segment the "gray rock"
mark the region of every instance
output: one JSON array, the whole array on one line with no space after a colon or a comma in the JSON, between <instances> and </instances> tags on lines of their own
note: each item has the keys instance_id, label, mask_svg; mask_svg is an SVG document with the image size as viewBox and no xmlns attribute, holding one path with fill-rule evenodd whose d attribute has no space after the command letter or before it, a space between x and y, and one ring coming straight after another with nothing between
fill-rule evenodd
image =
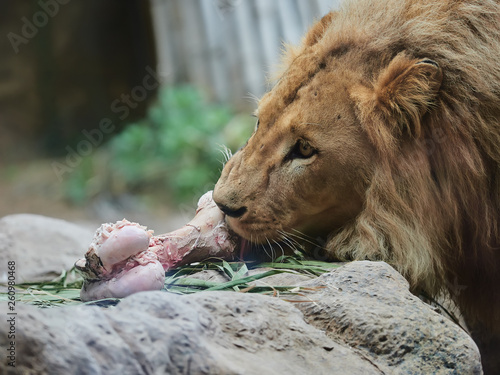
<instances>
[{"instance_id":1,"label":"gray rock","mask_svg":"<svg viewBox=\"0 0 500 375\"><path fill-rule=\"evenodd\" d=\"M323 331L334 341L345 343L358 350L377 364L382 371L393 374L482 374L480 356L475 343L460 327L436 312L409 291L409 284L402 276L386 263L380 262L359 261L349 263L339 269L300 285L315 289L306 295L309 300L295 305L304 313L306 321Z\"/></svg>"},{"instance_id":2,"label":"gray rock","mask_svg":"<svg viewBox=\"0 0 500 375\"><path fill-rule=\"evenodd\" d=\"M33 214L17 214L3 217L0 221L0 282L6 283L7 279L7 261L16 261L16 283L31 281L48 281L59 275L62 271L71 268L77 259L81 258L86 251L94 235L94 231L88 230L66 221Z\"/></svg>"},{"instance_id":3,"label":"gray rock","mask_svg":"<svg viewBox=\"0 0 500 375\"><path fill-rule=\"evenodd\" d=\"M4 374L24 373L29 374L255 374L368 374L381 373L374 365L359 356L349 347L332 341L321 331L306 323L301 314L292 304L267 296L220 292L211 292L182 296L160 292L143 292L127 298L115 308L104 310L90 305L58 309L38 310L30 306L19 307L16 331L16 370L6 366L6 350L0 352L0 372ZM7 335L5 322L1 321L0 346L7 347Z\"/></svg>"},{"instance_id":4,"label":"gray rock","mask_svg":"<svg viewBox=\"0 0 500 375\"><path fill-rule=\"evenodd\" d=\"M6 350L0 351L0 373L55 374L299 374L428 374L481 374L478 349L467 334L409 293L406 281L386 263L354 262L316 279L301 284L305 287L294 304L267 296L227 292L206 292L182 296L161 292L143 292L124 299L117 307L104 309L94 306L40 309L30 306L17 306L16 343L16 370L7 366ZM0 347L8 347L6 318L0 321Z\"/></svg>"}]
</instances>

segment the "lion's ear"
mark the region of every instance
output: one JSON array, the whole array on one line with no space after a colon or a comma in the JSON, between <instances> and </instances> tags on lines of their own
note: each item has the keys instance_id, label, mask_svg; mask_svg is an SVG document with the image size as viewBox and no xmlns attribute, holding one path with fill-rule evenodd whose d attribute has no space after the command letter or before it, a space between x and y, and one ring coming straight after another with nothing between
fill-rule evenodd
<instances>
[{"instance_id":1,"label":"lion's ear","mask_svg":"<svg viewBox=\"0 0 500 375\"><path fill-rule=\"evenodd\" d=\"M372 88L362 87L354 91L353 95L357 101L363 117L370 120L380 119L388 129L378 129L377 134L384 134L386 139L406 133L418 138L421 134L421 121L423 116L435 103L443 78L442 70L437 63L429 59L410 59L401 53L393 59L386 69L382 71Z\"/></svg>"},{"instance_id":2,"label":"lion's ear","mask_svg":"<svg viewBox=\"0 0 500 375\"><path fill-rule=\"evenodd\" d=\"M328 28L337 12L331 11L323 17L311 27L305 36L302 43L306 46L311 46L317 43L321 38L325 32Z\"/></svg>"},{"instance_id":3,"label":"lion's ear","mask_svg":"<svg viewBox=\"0 0 500 375\"><path fill-rule=\"evenodd\" d=\"M432 106L435 102L436 97L441 85L443 76L442 71L438 64L432 60L428 59L409 59L402 55L398 55L393 59L389 65L380 75L374 88L374 92L377 104L382 111L389 117L396 117L400 131L407 131L417 137L421 135L421 120L423 116Z\"/></svg>"}]
</instances>

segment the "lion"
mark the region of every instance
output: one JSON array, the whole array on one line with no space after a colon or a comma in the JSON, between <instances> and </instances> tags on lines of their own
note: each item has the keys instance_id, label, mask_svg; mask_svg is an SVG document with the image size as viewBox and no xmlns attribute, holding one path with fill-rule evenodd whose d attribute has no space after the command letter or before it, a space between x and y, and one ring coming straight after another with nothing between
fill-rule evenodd
<instances>
[{"instance_id":1,"label":"lion","mask_svg":"<svg viewBox=\"0 0 500 375\"><path fill-rule=\"evenodd\" d=\"M351 0L313 25L298 47L287 47L282 72L274 86L258 103L256 129L246 144L226 163L214 191L214 200L227 216L227 223L233 231L254 244L290 243L298 232L305 238L324 238L327 259L358 260L383 260L395 267L409 281L412 291L435 296L445 289L456 301L480 350L485 372L494 373L500 370L500 121L500 5L494 0Z\"/></svg>"}]
</instances>

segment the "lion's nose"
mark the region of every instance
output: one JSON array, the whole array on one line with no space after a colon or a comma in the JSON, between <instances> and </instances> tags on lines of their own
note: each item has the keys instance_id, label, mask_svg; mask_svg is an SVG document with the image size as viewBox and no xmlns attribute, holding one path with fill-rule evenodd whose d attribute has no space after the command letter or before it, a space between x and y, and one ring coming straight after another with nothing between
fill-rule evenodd
<instances>
[{"instance_id":1,"label":"lion's nose","mask_svg":"<svg viewBox=\"0 0 500 375\"><path fill-rule=\"evenodd\" d=\"M222 211L228 216L233 217L235 218L240 217L247 211L247 207L233 208L227 206L216 202L221 211Z\"/></svg>"}]
</instances>

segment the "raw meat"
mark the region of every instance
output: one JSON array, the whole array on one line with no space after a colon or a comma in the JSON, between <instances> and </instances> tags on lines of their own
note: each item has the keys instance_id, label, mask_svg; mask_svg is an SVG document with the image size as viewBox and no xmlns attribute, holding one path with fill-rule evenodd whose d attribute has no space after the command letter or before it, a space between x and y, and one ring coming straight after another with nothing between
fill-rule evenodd
<instances>
[{"instance_id":1,"label":"raw meat","mask_svg":"<svg viewBox=\"0 0 500 375\"><path fill-rule=\"evenodd\" d=\"M229 260L235 258L237 244L241 240L227 229L223 214L212 199L212 191L201 196L194 219L180 229L167 234L154 236L152 231L136 223L129 222L125 219L112 224L101 224L84 258L77 261L74 265L84 278L84 284L81 291L81 300L86 301L108 298L121 298L140 291L162 289L165 278L165 271L183 265L213 257Z\"/></svg>"}]
</instances>

